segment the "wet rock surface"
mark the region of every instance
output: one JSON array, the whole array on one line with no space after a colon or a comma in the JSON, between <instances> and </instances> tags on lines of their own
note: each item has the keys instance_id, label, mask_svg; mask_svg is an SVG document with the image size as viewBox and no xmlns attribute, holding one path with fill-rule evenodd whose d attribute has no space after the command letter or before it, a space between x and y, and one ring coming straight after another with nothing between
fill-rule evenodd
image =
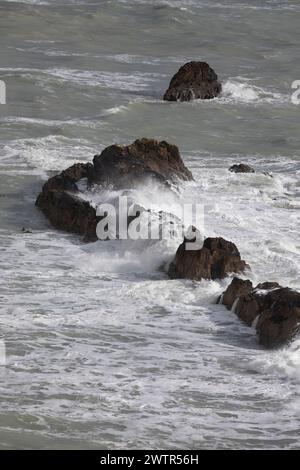
<instances>
[{"instance_id":1,"label":"wet rock surface","mask_svg":"<svg viewBox=\"0 0 300 470\"><path fill-rule=\"evenodd\" d=\"M229 169L230 172L239 173L255 173L255 169L252 167L246 164L240 163L242 164L236 164L231 166Z\"/></svg>"},{"instance_id":2,"label":"wet rock surface","mask_svg":"<svg viewBox=\"0 0 300 470\"><path fill-rule=\"evenodd\" d=\"M239 252L235 244L222 238L206 238L201 249L195 250L186 248L189 241L185 240L179 247L176 253L175 258L169 267L168 274L170 278L181 278L198 280L205 279L220 279L225 278L228 274L242 272L247 268L246 262L242 260Z\"/></svg>"},{"instance_id":3,"label":"wet rock surface","mask_svg":"<svg viewBox=\"0 0 300 470\"><path fill-rule=\"evenodd\" d=\"M233 280L221 297L221 303L227 306L228 309L232 309L236 315L250 326L257 320L256 329L258 335L259 343L268 348L275 348L289 343L300 330L300 293L288 288L280 286L278 283L268 282L258 284L254 289L250 281L234 278Z\"/></svg>"},{"instance_id":4,"label":"wet rock surface","mask_svg":"<svg viewBox=\"0 0 300 470\"><path fill-rule=\"evenodd\" d=\"M94 157L93 164L93 171L90 171L88 177L90 183L106 184L110 184L117 188L128 187L132 187L146 180L153 180L163 184L167 184L181 180L187 181L193 179L192 174L184 164L181 158L178 147L170 144L164 141L160 142L156 140L143 138L145 139L136 140L133 144L127 146L115 145L106 148L101 154Z\"/></svg>"},{"instance_id":5,"label":"wet rock surface","mask_svg":"<svg viewBox=\"0 0 300 470\"><path fill-rule=\"evenodd\" d=\"M79 180L86 177L91 165L89 164L75 164L62 172L62 173L49 179L44 185L41 192L36 200L36 204L48 218L51 223L55 228L82 235L86 241L93 241L97 240L96 231L97 224L100 219L96 216L96 210L91 206L89 202L82 199L78 196L78 188L76 184Z\"/></svg>"},{"instance_id":6,"label":"wet rock surface","mask_svg":"<svg viewBox=\"0 0 300 470\"><path fill-rule=\"evenodd\" d=\"M163 99L167 101L190 101L194 99L212 99L220 95L222 90L222 86L218 79L218 77L214 70L205 62L192 61L185 64L179 70L173 77L170 82L168 90L165 93Z\"/></svg>"},{"instance_id":7,"label":"wet rock surface","mask_svg":"<svg viewBox=\"0 0 300 470\"><path fill-rule=\"evenodd\" d=\"M97 241L96 228L101 218L96 215L96 209L87 201L80 197L77 183L84 179L86 188L96 185L118 189L126 187L131 188L150 181L169 187L181 180L186 181L193 179L192 174L183 163L177 146L169 144L165 141L159 142L153 139L143 139L137 140L132 144L127 146L115 145L106 148L101 154L94 157L93 163L77 163L51 178L45 183L36 201L36 205L42 210L54 227L63 230L81 235L87 241Z\"/></svg>"}]
</instances>

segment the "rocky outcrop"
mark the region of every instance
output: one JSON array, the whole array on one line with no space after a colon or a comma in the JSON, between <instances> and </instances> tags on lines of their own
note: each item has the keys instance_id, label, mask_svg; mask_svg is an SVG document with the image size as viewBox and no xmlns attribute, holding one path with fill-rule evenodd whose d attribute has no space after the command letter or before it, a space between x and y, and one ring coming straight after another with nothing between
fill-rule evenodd
<instances>
[{"instance_id":1,"label":"rocky outcrop","mask_svg":"<svg viewBox=\"0 0 300 470\"><path fill-rule=\"evenodd\" d=\"M78 197L78 188L76 184L79 180L86 177L91 168L91 164L76 164L59 174L49 179L44 185L36 201L36 205L42 210L54 227L63 230L81 235L88 241L93 241L97 240L96 231L97 224L100 219L96 216L96 210L91 206L89 202Z\"/></svg>"},{"instance_id":2,"label":"rocky outcrop","mask_svg":"<svg viewBox=\"0 0 300 470\"><path fill-rule=\"evenodd\" d=\"M222 90L221 84L218 80L218 77L214 70L205 62L192 61L183 65L173 77L169 85L168 89L165 93L163 99L167 101L190 101L194 99L211 99L219 96Z\"/></svg>"},{"instance_id":3,"label":"rocky outcrop","mask_svg":"<svg viewBox=\"0 0 300 470\"><path fill-rule=\"evenodd\" d=\"M222 296L221 301L228 309L232 309L236 315L250 326L251 326L256 319L256 329L259 339L259 343L268 348L273 348L281 346L291 341L300 330L300 293L288 288L284 288L277 283L271 282L267 282L257 285L254 289L251 281L234 278L232 282Z\"/></svg>"},{"instance_id":4,"label":"rocky outcrop","mask_svg":"<svg viewBox=\"0 0 300 470\"><path fill-rule=\"evenodd\" d=\"M132 144L127 146L115 145L106 148L101 154L94 157L93 163L94 171L89 172L89 183L108 184L118 188L132 187L146 180L152 180L160 182L164 184L181 180L189 180L193 179L191 172L187 169L182 160L177 146L168 143L164 141L159 142L153 139L143 139L137 140Z\"/></svg>"},{"instance_id":5,"label":"rocky outcrop","mask_svg":"<svg viewBox=\"0 0 300 470\"><path fill-rule=\"evenodd\" d=\"M101 218L96 216L96 209L87 201L80 197L77 183L83 179L87 187L96 184L117 188L131 188L150 180L166 185L178 182L178 180L191 180L193 177L182 161L178 148L164 141L160 142L152 139L141 139L128 146L114 145L107 148L99 155L95 156L93 162L85 164L81 163L75 164L48 180L44 185L36 201L36 205L43 211L54 227L83 236L86 241L97 241L96 230L97 224ZM132 220L128 217L128 223Z\"/></svg>"},{"instance_id":6,"label":"rocky outcrop","mask_svg":"<svg viewBox=\"0 0 300 470\"><path fill-rule=\"evenodd\" d=\"M230 172L239 173L255 173L255 169L252 167L246 164L240 163L242 164L236 164L231 166L229 169Z\"/></svg>"},{"instance_id":7,"label":"rocky outcrop","mask_svg":"<svg viewBox=\"0 0 300 470\"><path fill-rule=\"evenodd\" d=\"M245 270L247 266L245 262L241 258L240 254L235 244L222 238L208 238L204 240L203 247L197 250L186 249L186 244L189 241L185 239L176 252L175 258L169 267L168 274L170 278L183 278L196 280L207 279L220 279L225 278L228 274L241 272Z\"/></svg>"}]
</instances>

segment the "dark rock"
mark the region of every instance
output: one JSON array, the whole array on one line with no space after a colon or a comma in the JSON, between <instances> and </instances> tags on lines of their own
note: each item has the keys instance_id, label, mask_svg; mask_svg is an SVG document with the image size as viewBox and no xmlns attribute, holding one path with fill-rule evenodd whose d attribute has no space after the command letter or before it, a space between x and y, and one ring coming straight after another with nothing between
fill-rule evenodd
<instances>
[{"instance_id":1,"label":"dark rock","mask_svg":"<svg viewBox=\"0 0 300 470\"><path fill-rule=\"evenodd\" d=\"M230 172L241 173L255 173L255 169L252 167L246 164L242 164L244 163L240 164L236 164L230 167L229 170Z\"/></svg>"},{"instance_id":2,"label":"dark rock","mask_svg":"<svg viewBox=\"0 0 300 470\"><path fill-rule=\"evenodd\" d=\"M261 283L255 289L251 289L252 283L249 281L244 281L235 277L224 293L221 298L222 303L226 305L229 310L236 301L236 303L234 311L240 319L244 321L250 326L258 316L256 328L260 344L268 348L272 348L281 346L290 342L300 330L300 293L290 289L281 287L278 283L270 282Z\"/></svg>"},{"instance_id":3,"label":"dark rock","mask_svg":"<svg viewBox=\"0 0 300 470\"><path fill-rule=\"evenodd\" d=\"M90 163L85 164L81 163L77 163L68 168L61 173L62 177L74 183L78 182L80 179L88 177L89 173L93 171L93 165Z\"/></svg>"},{"instance_id":4,"label":"dark rock","mask_svg":"<svg viewBox=\"0 0 300 470\"><path fill-rule=\"evenodd\" d=\"M96 210L91 206L89 202L65 191L51 190L39 197L37 205L41 208L51 223L56 228L81 235L82 235L86 241L97 241L96 230L97 222L101 219L96 217Z\"/></svg>"},{"instance_id":5,"label":"dark rock","mask_svg":"<svg viewBox=\"0 0 300 470\"><path fill-rule=\"evenodd\" d=\"M81 178L87 177L91 164L75 164L60 174L51 178L44 184L43 188L36 201L36 205L40 208L50 221L54 227L63 230L81 235L88 241L93 241L97 240L96 231L96 227L100 218L96 217L96 210L91 206L89 202L82 199L75 194L79 191L76 184Z\"/></svg>"},{"instance_id":6,"label":"dark rock","mask_svg":"<svg viewBox=\"0 0 300 470\"><path fill-rule=\"evenodd\" d=\"M87 201L80 197L77 184L80 180L87 179L87 185L96 184L112 185L116 188L131 187L144 182L150 178L165 185L182 180L192 180L192 174L185 166L180 156L178 148L163 141L159 142L152 139L141 139L128 146L113 145L105 149L101 154L94 157L94 163L79 163L73 165L47 181L37 199L36 204L48 218L54 227L81 235L88 241L97 240L96 227L101 217L96 216L96 209ZM129 216L128 223L132 220Z\"/></svg>"},{"instance_id":7,"label":"dark rock","mask_svg":"<svg viewBox=\"0 0 300 470\"><path fill-rule=\"evenodd\" d=\"M193 179L191 172L185 166L182 160L177 146L169 144L164 141L159 142L153 139L142 138L127 146L115 145L106 148L101 154L94 157L94 171L89 173L89 183L109 184L119 188L126 187L132 187L148 179L152 179L164 184L168 182L176 182L178 179L183 180L189 180Z\"/></svg>"},{"instance_id":8,"label":"dark rock","mask_svg":"<svg viewBox=\"0 0 300 470\"><path fill-rule=\"evenodd\" d=\"M203 248L196 250L186 250L186 240L180 245L173 261L170 265L168 272L170 278L182 278L198 280L205 279L221 279L232 273L236 273L244 271L248 265L241 259L239 251L234 243L227 241L222 238L208 238L204 240Z\"/></svg>"},{"instance_id":9,"label":"dark rock","mask_svg":"<svg viewBox=\"0 0 300 470\"><path fill-rule=\"evenodd\" d=\"M241 295L238 300L235 307L235 313L239 318L250 326L251 326L254 321L260 313L264 299L264 297L255 294L255 292L252 292L245 295Z\"/></svg>"},{"instance_id":10,"label":"dark rock","mask_svg":"<svg viewBox=\"0 0 300 470\"><path fill-rule=\"evenodd\" d=\"M78 163L68 168L60 173L60 174L53 177L48 180L43 187L43 191L50 191L54 190L61 191L65 190L66 191L77 192L78 190L76 183L81 179L87 177L89 171L92 171L93 165L89 163L88 164Z\"/></svg>"},{"instance_id":11,"label":"dark rock","mask_svg":"<svg viewBox=\"0 0 300 470\"><path fill-rule=\"evenodd\" d=\"M291 342L300 330L300 308L291 308L282 310L282 306L277 304L273 308L263 312L259 318L257 328L260 344L268 348L274 348L282 346Z\"/></svg>"},{"instance_id":12,"label":"dark rock","mask_svg":"<svg viewBox=\"0 0 300 470\"><path fill-rule=\"evenodd\" d=\"M218 80L218 76L210 66L205 62L192 61L182 66L172 79L167 90L164 95L163 99L167 101L190 101L193 99L211 99L219 96L222 90L222 85Z\"/></svg>"},{"instance_id":13,"label":"dark rock","mask_svg":"<svg viewBox=\"0 0 300 470\"><path fill-rule=\"evenodd\" d=\"M258 291L270 291L274 289L280 288L281 286L276 282L263 282L258 284L255 289L256 293Z\"/></svg>"},{"instance_id":14,"label":"dark rock","mask_svg":"<svg viewBox=\"0 0 300 470\"><path fill-rule=\"evenodd\" d=\"M251 281L247 280L243 280L239 278L235 277L234 277L231 283L221 297L221 302L230 310L231 310L237 298L246 295L252 291L253 290L253 286Z\"/></svg>"},{"instance_id":15,"label":"dark rock","mask_svg":"<svg viewBox=\"0 0 300 470\"><path fill-rule=\"evenodd\" d=\"M300 329L300 293L297 292L288 288L280 288L271 291L265 295L264 309L259 317L256 328L260 344L268 348L279 347L292 341Z\"/></svg>"}]
</instances>

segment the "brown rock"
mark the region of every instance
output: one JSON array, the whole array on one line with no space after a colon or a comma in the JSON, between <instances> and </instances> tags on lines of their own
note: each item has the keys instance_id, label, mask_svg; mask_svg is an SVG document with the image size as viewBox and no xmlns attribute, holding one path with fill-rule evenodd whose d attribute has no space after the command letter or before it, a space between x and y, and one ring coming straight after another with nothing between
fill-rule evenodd
<instances>
[{"instance_id":1,"label":"brown rock","mask_svg":"<svg viewBox=\"0 0 300 470\"><path fill-rule=\"evenodd\" d=\"M235 244L231 242L227 241L222 238L208 238L204 241L203 248L196 250L186 250L186 240L180 245L173 261L170 265L168 273L171 278L182 278L198 280L205 279L221 279L225 277L230 273L235 273L244 271L247 266L245 261L241 260L240 254Z\"/></svg>"},{"instance_id":2,"label":"brown rock","mask_svg":"<svg viewBox=\"0 0 300 470\"><path fill-rule=\"evenodd\" d=\"M103 183L112 185L119 188L126 187L132 187L148 179L155 180L164 184L171 182L177 182L177 180L189 180L193 179L191 172L185 166L182 160L177 146L169 144L164 141L159 142L153 139L142 138L127 146L115 145L106 148L101 154L94 157L94 172L90 172L89 177L90 183Z\"/></svg>"},{"instance_id":3,"label":"brown rock","mask_svg":"<svg viewBox=\"0 0 300 470\"><path fill-rule=\"evenodd\" d=\"M240 296L237 302L235 309L236 314L239 318L250 326L260 313L261 310L260 297L256 295L252 292L245 295ZM263 296L262 299L263 301Z\"/></svg>"},{"instance_id":4,"label":"brown rock","mask_svg":"<svg viewBox=\"0 0 300 470\"><path fill-rule=\"evenodd\" d=\"M246 294L240 296L236 305L235 312L239 318L251 326L254 320L268 307L269 303L268 304L269 295L273 295L274 289L282 288L279 284L274 282L265 282L260 284L254 289Z\"/></svg>"},{"instance_id":5,"label":"brown rock","mask_svg":"<svg viewBox=\"0 0 300 470\"><path fill-rule=\"evenodd\" d=\"M261 344L268 348L278 347L288 343L293 340L295 336L300 330L300 293L299 293L288 288L280 288L266 294L265 299L265 303L267 308L263 310L258 320L256 328L260 344Z\"/></svg>"},{"instance_id":6,"label":"brown rock","mask_svg":"<svg viewBox=\"0 0 300 470\"><path fill-rule=\"evenodd\" d=\"M211 99L219 96L222 90L221 84L218 80L218 76L210 66L205 62L192 61L183 65L173 77L169 85L168 89L165 93L163 99L167 101L190 101L193 99Z\"/></svg>"},{"instance_id":7,"label":"brown rock","mask_svg":"<svg viewBox=\"0 0 300 470\"><path fill-rule=\"evenodd\" d=\"M255 289L256 293L258 291L270 291L274 289L280 288L281 286L276 282L265 282L258 284Z\"/></svg>"},{"instance_id":8,"label":"brown rock","mask_svg":"<svg viewBox=\"0 0 300 470\"><path fill-rule=\"evenodd\" d=\"M96 216L96 211L89 202L79 197L77 182L86 177L89 185L95 183L112 185L118 188L126 187L130 188L147 180L151 179L166 185L182 180L192 180L192 174L185 166L180 156L178 148L163 141L159 142L152 139L141 139L128 146L122 146L114 145L107 148L99 155L94 157L94 164L77 163L47 181L37 199L36 204L48 218L54 227L81 235L88 241L97 241L96 230L97 224L101 218ZM132 220L129 216L128 223Z\"/></svg>"},{"instance_id":9,"label":"brown rock","mask_svg":"<svg viewBox=\"0 0 300 470\"><path fill-rule=\"evenodd\" d=\"M77 163L68 168L61 173L62 177L71 181L75 183L79 181L81 179L87 177L89 173L93 170L93 165L90 163L85 164L81 163Z\"/></svg>"},{"instance_id":10,"label":"brown rock","mask_svg":"<svg viewBox=\"0 0 300 470\"><path fill-rule=\"evenodd\" d=\"M281 287L278 283L270 282L259 284L256 288L251 290L251 282L235 278L221 297L221 300L229 309L237 299L237 302L234 311L240 319L244 321L250 326L258 316L256 328L260 344L268 348L272 348L284 345L291 341L300 330L300 293L290 289Z\"/></svg>"},{"instance_id":11,"label":"brown rock","mask_svg":"<svg viewBox=\"0 0 300 470\"><path fill-rule=\"evenodd\" d=\"M230 167L229 170L230 172L241 173L255 173L255 169L252 167L246 164L242 164L244 163L240 164L236 164Z\"/></svg>"},{"instance_id":12,"label":"brown rock","mask_svg":"<svg viewBox=\"0 0 300 470\"><path fill-rule=\"evenodd\" d=\"M234 277L231 283L221 297L221 302L230 310L232 309L233 305L237 298L247 294L252 291L253 287L252 282L248 280L243 280L239 278L235 277Z\"/></svg>"}]
</instances>

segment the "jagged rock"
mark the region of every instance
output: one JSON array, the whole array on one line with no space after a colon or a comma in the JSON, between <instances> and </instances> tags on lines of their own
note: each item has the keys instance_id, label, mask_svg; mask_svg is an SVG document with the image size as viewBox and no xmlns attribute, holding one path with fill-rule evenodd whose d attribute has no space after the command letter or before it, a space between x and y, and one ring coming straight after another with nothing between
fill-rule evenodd
<instances>
[{"instance_id":1,"label":"jagged rock","mask_svg":"<svg viewBox=\"0 0 300 470\"><path fill-rule=\"evenodd\" d=\"M147 179L152 179L164 184L168 182L175 182L178 180L189 180L193 179L191 172L187 169L182 160L177 146L168 143L164 141L159 142L153 139L142 138L127 146L115 145L106 148L101 154L94 157L94 171L89 173L89 183L109 184L119 188L126 187L132 187L137 184L141 183Z\"/></svg>"},{"instance_id":2,"label":"jagged rock","mask_svg":"<svg viewBox=\"0 0 300 470\"><path fill-rule=\"evenodd\" d=\"M77 163L68 168L61 173L62 177L74 183L78 182L79 180L83 178L88 177L89 173L93 171L93 165L90 163L85 164L81 163Z\"/></svg>"},{"instance_id":3,"label":"jagged rock","mask_svg":"<svg viewBox=\"0 0 300 470\"><path fill-rule=\"evenodd\" d=\"M184 240L177 250L175 257L169 268L168 273L170 278L182 278L198 280L205 279L221 279L232 273L236 273L244 271L248 265L241 259L240 254L235 244L222 238L208 238L204 240L203 247L197 250L187 250L186 247L187 240Z\"/></svg>"},{"instance_id":4,"label":"jagged rock","mask_svg":"<svg viewBox=\"0 0 300 470\"><path fill-rule=\"evenodd\" d=\"M231 310L237 298L248 294L253 290L253 286L251 281L247 280L243 280L239 278L235 277L234 277L231 283L221 297L221 302L230 310Z\"/></svg>"},{"instance_id":5,"label":"jagged rock","mask_svg":"<svg viewBox=\"0 0 300 470\"><path fill-rule=\"evenodd\" d=\"M259 343L268 348L272 348L284 345L291 341L300 329L300 293L288 288L284 288L277 283L271 282L267 282L260 284L253 289L251 282L235 278L224 293L221 298L222 303L230 310L234 304L234 311L240 319L244 321L250 326L257 317L256 329L259 339Z\"/></svg>"},{"instance_id":6,"label":"jagged rock","mask_svg":"<svg viewBox=\"0 0 300 470\"><path fill-rule=\"evenodd\" d=\"M211 99L219 96L222 90L222 86L218 79L218 77L214 70L205 62L192 61L183 65L173 77L169 85L168 89L165 93L163 99L167 101L190 101L193 99Z\"/></svg>"},{"instance_id":7,"label":"jagged rock","mask_svg":"<svg viewBox=\"0 0 300 470\"><path fill-rule=\"evenodd\" d=\"M240 164L236 164L230 167L229 170L230 172L239 173L255 173L255 169L252 167L246 164L242 164L244 163Z\"/></svg>"},{"instance_id":8,"label":"jagged rock","mask_svg":"<svg viewBox=\"0 0 300 470\"><path fill-rule=\"evenodd\" d=\"M116 188L130 188L142 183L149 179L166 185L182 180L189 180L193 178L191 173L185 166L182 160L177 147L166 142L161 142L151 139L142 139L135 141L132 145L124 146L114 145L107 148L99 155L95 156L93 163L81 163L75 164L48 180L44 185L42 191L37 198L36 204L48 218L54 227L81 235L88 241L97 241L96 227L101 217L96 216L96 209L87 201L81 198L77 184L81 180L86 179L87 185L98 184L110 185ZM132 220L129 216L128 223Z\"/></svg>"},{"instance_id":9,"label":"jagged rock","mask_svg":"<svg viewBox=\"0 0 300 470\"><path fill-rule=\"evenodd\" d=\"M76 195L78 188L76 184L81 178L87 177L88 172L91 168L91 164L75 164L60 174L51 178L44 184L43 188L36 201L36 205L40 208L50 221L54 227L63 230L81 235L88 241L93 241L97 240L96 231L97 224L100 219L96 216L96 210L91 206L89 202L82 199Z\"/></svg>"},{"instance_id":10,"label":"jagged rock","mask_svg":"<svg viewBox=\"0 0 300 470\"><path fill-rule=\"evenodd\" d=\"M33 233L32 230L28 229L24 227L23 227L21 231L23 232L21 233L28 234L32 234Z\"/></svg>"}]
</instances>

